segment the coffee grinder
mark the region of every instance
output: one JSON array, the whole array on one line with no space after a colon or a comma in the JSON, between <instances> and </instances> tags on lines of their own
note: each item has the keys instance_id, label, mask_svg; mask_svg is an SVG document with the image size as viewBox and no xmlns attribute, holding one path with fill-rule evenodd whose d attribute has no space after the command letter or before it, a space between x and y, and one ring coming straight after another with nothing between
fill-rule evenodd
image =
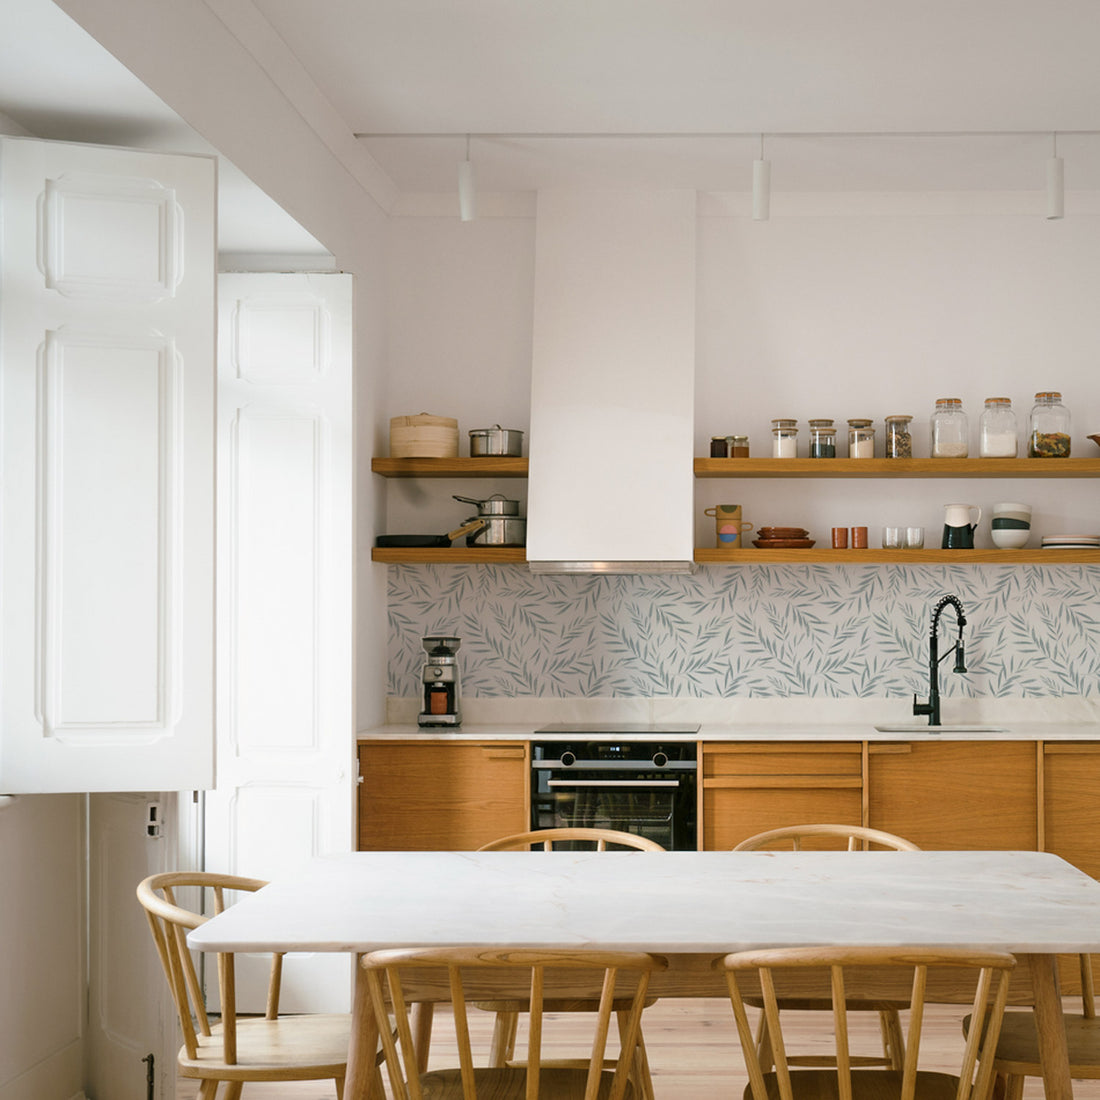
<instances>
[{"instance_id":1,"label":"coffee grinder","mask_svg":"<svg viewBox=\"0 0 1100 1100\"><path fill-rule=\"evenodd\" d=\"M418 726L459 726L461 722L459 702L459 676L455 653L460 645L460 638L448 636L427 636L422 638L422 645L429 656L422 669L423 695L423 708L418 717Z\"/></svg>"}]
</instances>

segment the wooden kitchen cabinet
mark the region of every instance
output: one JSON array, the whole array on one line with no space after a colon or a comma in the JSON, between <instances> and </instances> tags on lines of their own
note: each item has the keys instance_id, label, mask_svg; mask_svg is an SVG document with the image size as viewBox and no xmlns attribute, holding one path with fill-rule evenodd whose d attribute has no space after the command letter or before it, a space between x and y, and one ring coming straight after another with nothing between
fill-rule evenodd
<instances>
[{"instance_id":1,"label":"wooden kitchen cabinet","mask_svg":"<svg viewBox=\"0 0 1100 1100\"><path fill-rule=\"evenodd\" d=\"M951 742L870 743L868 753L868 826L903 836L923 849L1012 849L1035 850L1039 848L1039 762L1035 742Z\"/></svg>"},{"instance_id":2,"label":"wooden kitchen cabinet","mask_svg":"<svg viewBox=\"0 0 1100 1100\"><path fill-rule=\"evenodd\" d=\"M498 837L529 829L529 758L526 742L418 741L376 741L359 743L358 850L473 850Z\"/></svg>"},{"instance_id":3,"label":"wooden kitchen cabinet","mask_svg":"<svg viewBox=\"0 0 1100 1100\"><path fill-rule=\"evenodd\" d=\"M1043 746L1043 848L1064 858L1092 877L1100 879L1100 742L1045 742Z\"/></svg>"},{"instance_id":4,"label":"wooden kitchen cabinet","mask_svg":"<svg viewBox=\"0 0 1100 1100\"><path fill-rule=\"evenodd\" d=\"M862 743L745 743L704 743L702 751L702 848L709 850L726 850L755 834L770 829L811 822L823 822L858 825L862 823Z\"/></svg>"}]
</instances>

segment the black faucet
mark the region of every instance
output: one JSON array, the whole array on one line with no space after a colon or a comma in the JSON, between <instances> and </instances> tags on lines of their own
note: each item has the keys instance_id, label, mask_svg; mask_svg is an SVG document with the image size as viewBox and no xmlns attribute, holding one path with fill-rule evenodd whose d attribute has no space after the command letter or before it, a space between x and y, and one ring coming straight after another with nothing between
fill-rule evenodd
<instances>
[{"instance_id":1,"label":"black faucet","mask_svg":"<svg viewBox=\"0 0 1100 1100\"><path fill-rule=\"evenodd\" d=\"M929 715L929 726L937 726L941 725L940 712L940 697L938 675L938 664L955 651L956 657L954 669L955 673L966 673L962 632L967 621L960 601L954 594L943 597L936 605L932 616L929 647L929 697L926 703L919 702L918 697L914 694L913 715ZM951 605L955 608L958 630L958 637L952 648L940 658L938 654L938 627L940 617L947 605Z\"/></svg>"}]
</instances>

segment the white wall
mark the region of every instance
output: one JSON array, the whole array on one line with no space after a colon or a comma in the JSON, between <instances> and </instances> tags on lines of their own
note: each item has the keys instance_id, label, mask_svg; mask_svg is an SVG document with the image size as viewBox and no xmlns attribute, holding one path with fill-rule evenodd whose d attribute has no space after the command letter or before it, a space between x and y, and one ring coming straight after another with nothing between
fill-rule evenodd
<instances>
[{"instance_id":1,"label":"white wall","mask_svg":"<svg viewBox=\"0 0 1100 1100\"><path fill-rule=\"evenodd\" d=\"M959 396L970 416L973 455L977 453L977 424L986 396L1010 396L1023 430L1036 390L1060 389L1074 417L1074 455L1100 456L1086 434L1100 428L1100 387L1095 382L1100 333L1093 320L1100 279L1100 203L1092 196L1077 196L1076 211L1062 221L1046 221L1029 197L1008 195L873 195L804 196L767 222L753 222L733 195L704 195L700 203L695 454L706 455L711 434L748 433L754 457L770 454L770 419L781 415L800 419L802 454L810 417L874 417L881 454L884 415L911 412L917 453L927 455L927 422L937 396ZM395 217L393 227L395 261L390 279L390 390L385 416L425 411L458 416L461 431L500 419L489 410L506 409L523 428L528 394L533 218L483 219L469 224L436 217ZM1022 481L696 482L696 544L713 546L713 524L703 510L717 502L743 503L747 518L760 524L805 526L821 539L833 525L919 524L938 537L944 502L1023 499L1037 506L1036 529L1100 529L1100 515L1083 483ZM523 482L420 483L388 482L387 531L439 533L466 514L449 493L524 495ZM588 501L579 486L579 508L623 508L624 501ZM623 439L623 448L645 448L645 438ZM632 515L645 510L641 501L629 503Z\"/></svg>"}]
</instances>

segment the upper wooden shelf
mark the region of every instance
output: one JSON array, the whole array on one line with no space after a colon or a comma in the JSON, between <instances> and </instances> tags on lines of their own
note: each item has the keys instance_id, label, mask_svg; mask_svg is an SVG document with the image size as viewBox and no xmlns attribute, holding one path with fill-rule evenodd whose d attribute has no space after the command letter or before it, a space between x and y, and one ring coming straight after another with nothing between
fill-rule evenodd
<instances>
[{"instance_id":1,"label":"upper wooden shelf","mask_svg":"<svg viewBox=\"0 0 1100 1100\"><path fill-rule=\"evenodd\" d=\"M1095 478L1100 477L1100 459L1082 458L1047 459L932 459L928 458L906 459L785 459L763 458L758 459L696 458L693 463L696 478Z\"/></svg>"},{"instance_id":2,"label":"upper wooden shelf","mask_svg":"<svg viewBox=\"0 0 1100 1100\"><path fill-rule=\"evenodd\" d=\"M526 478L528 474L528 459L516 457L457 457L453 458L373 458L371 465L372 471L388 478Z\"/></svg>"}]
</instances>

